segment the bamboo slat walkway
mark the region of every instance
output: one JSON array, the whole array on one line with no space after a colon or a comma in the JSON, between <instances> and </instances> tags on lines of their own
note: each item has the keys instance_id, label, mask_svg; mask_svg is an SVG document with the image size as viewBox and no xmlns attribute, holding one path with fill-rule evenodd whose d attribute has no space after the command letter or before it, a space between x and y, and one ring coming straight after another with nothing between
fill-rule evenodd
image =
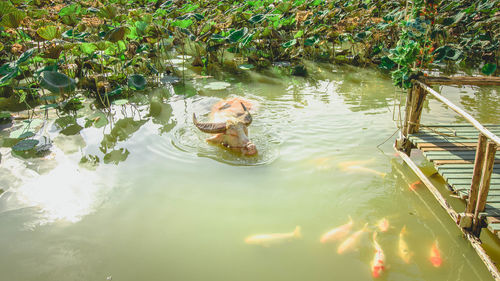
<instances>
[{"instance_id":1,"label":"bamboo slat walkway","mask_svg":"<svg viewBox=\"0 0 500 281\"><path fill-rule=\"evenodd\" d=\"M483 125L468 113L435 90L429 85L491 85L500 86L500 77L424 77L412 81L413 85L406 96L405 117L399 136L394 145L396 152L406 164L410 167L432 194L437 201L459 228L490 272L495 280L500 281L500 272L496 264L489 256L483 247L480 239L481 229L486 226L493 233L500 237L500 164L500 158L496 153L500 147L500 125ZM413 161L411 157L411 151L415 148L423 152L424 156L435 165L438 172L446 181L451 188L464 199L466 203L465 209L462 213L454 209L439 190ZM427 95L442 103L466 120L470 124L456 124L424 126L420 124L423 106Z\"/></svg>"},{"instance_id":2,"label":"bamboo slat walkway","mask_svg":"<svg viewBox=\"0 0 500 281\"><path fill-rule=\"evenodd\" d=\"M409 134L409 139L413 145L422 152L426 159L433 163L436 169L453 191L457 193L463 200L468 198L472 181L477 142L479 131L469 124L444 124L442 125L436 125L422 126L417 133ZM500 166L494 167L492 173L485 211L481 214L486 217L489 230L500 238ZM497 135L500 135L500 125L484 125L488 130ZM495 157L495 163L500 163L500 155Z\"/></svg>"}]
</instances>

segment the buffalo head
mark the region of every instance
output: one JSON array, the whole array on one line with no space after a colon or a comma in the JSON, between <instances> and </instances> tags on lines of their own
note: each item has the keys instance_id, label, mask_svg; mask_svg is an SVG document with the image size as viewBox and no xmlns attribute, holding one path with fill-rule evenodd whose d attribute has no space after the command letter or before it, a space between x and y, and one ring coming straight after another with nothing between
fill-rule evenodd
<instances>
[{"instance_id":1,"label":"buffalo head","mask_svg":"<svg viewBox=\"0 0 500 281\"><path fill-rule=\"evenodd\" d=\"M229 148L241 151L242 154L247 155L253 155L257 153L256 145L250 141L248 137L248 131L247 127L252 123L252 116L243 103L240 103L244 112L230 118L224 122L215 123L209 122L204 123L198 122L195 114L193 112L193 122L198 129L205 133L216 134L212 137L207 139L207 141L220 144Z\"/></svg>"}]
</instances>

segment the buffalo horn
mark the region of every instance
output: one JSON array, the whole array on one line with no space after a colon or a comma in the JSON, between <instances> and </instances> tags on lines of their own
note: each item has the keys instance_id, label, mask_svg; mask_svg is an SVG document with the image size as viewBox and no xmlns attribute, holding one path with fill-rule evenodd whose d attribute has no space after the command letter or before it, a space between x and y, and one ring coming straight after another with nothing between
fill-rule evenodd
<instances>
[{"instance_id":1,"label":"buffalo horn","mask_svg":"<svg viewBox=\"0 0 500 281\"><path fill-rule=\"evenodd\" d=\"M224 133L226 130L226 124L224 123L201 123L197 121L195 113L193 113L193 122L197 128L203 132L208 133L214 134L219 133Z\"/></svg>"},{"instance_id":2,"label":"buffalo horn","mask_svg":"<svg viewBox=\"0 0 500 281\"><path fill-rule=\"evenodd\" d=\"M240 103L243 108L245 112L245 114L243 118L244 122L245 125L248 126L252 123L252 117L250 113L247 109L245 105L241 102Z\"/></svg>"}]
</instances>

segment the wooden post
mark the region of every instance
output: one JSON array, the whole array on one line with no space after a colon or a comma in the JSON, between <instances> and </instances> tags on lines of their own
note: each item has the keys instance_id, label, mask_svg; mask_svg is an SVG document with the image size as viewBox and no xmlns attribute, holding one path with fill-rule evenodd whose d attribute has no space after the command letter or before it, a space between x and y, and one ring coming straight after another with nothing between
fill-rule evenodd
<instances>
[{"instance_id":1,"label":"wooden post","mask_svg":"<svg viewBox=\"0 0 500 281\"><path fill-rule=\"evenodd\" d=\"M411 113L409 117L407 132L407 135L417 132L419 128L420 124L421 115L425 98L425 97L427 93L423 88L418 86L415 83L416 90L413 96L412 103L412 108Z\"/></svg>"},{"instance_id":2,"label":"wooden post","mask_svg":"<svg viewBox=\"0 0 500 281\"><path fill-rule=\"evenodd\" d=\"M487 141L486 137L480 132L478 139L473 172L472 181L469 193L468 201L466 209L466 215L474 215L477 201L478 192L484 164L484 159Z\"/></svg>"},{"instance_id":3,"label":"wooden post","mask_svg":"<svg viewBox=\"0 0 500 281\"><path fill-rule=\"evenodd\" d=\"M490 182L494 164L497 145L493 142L489 141L487 145L486 151L486 155L484 163L483 168L480 184L480 188L479 193L477 197L477 202L474 214L473 223L473 233L479 237L481 229L482 222L479 217L479 213L484 211L486 205L487 197L489 192Z\"/></svg>"}]
</instances>

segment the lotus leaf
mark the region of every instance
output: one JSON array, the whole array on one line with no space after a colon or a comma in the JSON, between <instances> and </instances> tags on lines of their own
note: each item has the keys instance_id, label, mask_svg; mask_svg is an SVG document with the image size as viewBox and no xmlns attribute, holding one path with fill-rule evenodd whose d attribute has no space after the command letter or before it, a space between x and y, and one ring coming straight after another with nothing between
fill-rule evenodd
<instances>
[{"instance_id":1,"label":"lotus leaf","mask_svg":"<svg viewBox=\"0 0 500 281\"><path fill-rule=\"evenodd\" d=\"M33 47L32 49L28 50L21 55L18 59L16 63L19 64L20 64L26 61L31 57L32 57L33 54L35 50Z\"/></svg>"},{"instance_id":2,"label":"lotus leaf","mask_svg":"<svg viewBox=\"0 0 500 281\"><path fill-rule=\"evenodd\" d=\"M67 76L65 74L53 71L43 71L40 76L41 80L40 84L43 88L48 90L55 94L60 94L69 93L75 90L75 81Z\"/></svg>"},{"instance_id":3,"label":"lotus leaf","mask_svg":"<svg viewBox=\"0 0 500 281\"><path fill-rule=\"evenodd\" d=\"M248 28L244 27L244 28L234 31L228 35L227 40L231 43L235 43L240 41L248 32Z\"/></svg>"},{"instance_id":4,"label":"lotus leaf","mask_svg":"<svg viewBox=\"0 0 500 281\"><path fill-rule=\"evenodd\" d=\"M282 44L282 47L287 48L294 46L297 42L297 40L295 39L293 39L287 42Z\"/></svg>"},{"instance_id":5,"label":"lotus leaf","mask_svg":"<svg viewBox=\"0 0 500 281\"><path fill-rule=\"evenodd\" d=\"M61 134L69 136L70 135L75 135L77 134L84 128L77 124L73 124L68 126L59 132L61 133Z\"/></svg>"},{"instance_id":6,"label":"lotus leaf","mask_svg":"<svg viewBox=\"0 0 500 281\"><path fill-rule=\"evenodd\" d=\"M26 13L23 11L16 9L3 16L2 20L0 23L0 25L10 28L18 28L23 19L26 17Z\"/></svg>"},{"instance_id":7,"label":"lotus leaf","mask_svg":"<svg viewBox=\"0 0 500 281\"><path fill-rule=\"evenodd\" d=\"M193 24L193 21L190 19L186 19L184 20L177 20L173 21L171 25L175 27L186 28Z\"/></svg>"},{"instance_id":8,"label":"lotus leaf","mask_svg":"<svg viewBox=\"0 0 500 281\"><path fill-rule=\"evenodd\" d=\"M124 39L127 33L131 30L127 27L122 26L122 27L115 28L111 30L106 34L105 39L111 42L115 43L119 41Z\"/></svg>"},{"instance_id":9,"label":"lotus leaf","mask_svg":"<svg viewBox=\"0 0 500 281\"><path fill-rule=\"evenodd\" d=\"M24 133L17 137L20 139L24 139L29 138L35 136L35 133L30 131L28 131Z\"/></svg>"},{"instance_id":10,"label":"lotus leaf","mask_svg":"<svg viewBox=\"0 0 500 281\"><path fill-rule=\"evenodd\" d=\"M36 32L39 36L46 40L50 41L54 39L59 38L61 35L61 33L58 27L51 25L47 26L44 26L39 28Z\"/></svg>"},{"instance_id":11,"label":"lotus leaf","mask_svg":"<svg viewBox=\"0 0 500 281\"><path fill-rule=\"evenodd\" d=\"M487 75L491 75L496 71L497 67L497 65L493 63L488 63L484 65L481 70L483 74Z\"/></svg>"},{"instance_id":12,"label":"lotus leaf","mask_svg":"<svg viewBox=\"0 0 500 281\"><path fill-rule=\"evenodd\" d=\"M197 94L197 90L192 86L188 84L185 84L179 83L175 85L174 86L174 90L175 94L180 95L182 95L186 97L191 97L196 95Z\"/></svg>"},{"instance_id":13,"label":"lotus leaf","mask_svg":"<svg viewBox=\"0 0 500 281\"><path fill-rule=\"evenodd\" d=\"M38 140L30 139L24 139L26 140L22 140L12 147L12 150L17 151L25 151L33 149L39 142Z\"/></svg>"},{"instance_id":14,"label":"lotus leaf","mask_svg":"<svg viewBox=\"0 0 500 281\"><path fill-rule=\"evenodd\" d=\"M0 121L9 120L11 119L11 114L7 112L0 112Z\"/></svg>"},{"instance_id":15,"label":"lotus leaf","mask_svg":"<svg viewBox=\"0 0 500 281\"><path fill-rule=\"evenodd\" d=\"M261 14L255 14L257 15L253 15L248 21L253 24L256 24L260 22L265 19L265 15Z\"/></svg>"},{"instance_id":16,"label":"lotus leaf","mask_svg":"<svg viewBox=\"0 0 500 281\"><path fill-rule=\"evenodd\" d=\"M223 90L231 86L231 84L226 82L216 81L218 82L212 82L206 85L204 88L212 90Z\"/></svg>"},{"instance_id":17,"label":"lotus leaf","mask_svg":"<svg viewBox=\"0 0 500 281\"><path fill-rule=\"evenodd\" d=\"M144 76L143 76L139 74L133 74L135 75L130 75L128 78L128 86L133 89L138 90L143 90L146 86L147 82Z\"/></svg>"},{"instance_id":18,"label":"lotus leaf","mask_svg":"<svg viewBox=\"0 0 500 281\"><path fill-rule=\"evenodd\" d=\"M118 14L118 10L116 6L114 5L108 5L101 8L98 13L98 16L109 20L113 20Z\"/></svg>"}]
</instances>

